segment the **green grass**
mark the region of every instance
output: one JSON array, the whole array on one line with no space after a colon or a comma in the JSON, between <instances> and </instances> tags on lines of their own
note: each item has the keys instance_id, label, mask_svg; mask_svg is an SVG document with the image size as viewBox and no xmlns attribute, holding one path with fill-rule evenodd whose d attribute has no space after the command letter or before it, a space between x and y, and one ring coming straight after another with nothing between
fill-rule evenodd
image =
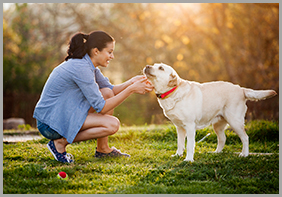
<instances>
[{"instance_id":1,"label":"green grass","mask_svg":"<svg viewBox=\"0 0 282 197\"><path fill-rule=\"evenodd\" d=\"M212 133L203 142L196 144L194 159L193 163L183 161L185 157L170 157L177 150L176 131L174 125L151 125L140 127L123 127L116 135L109 137L109 143L124 152L131 154L131 158L118 158L98 159L93 157L96 144L95 140L77 143L68 146L67 151L75 156L75 164L63 164L56 161L46 147L48 140L44 139L22 143L8 144L3 144L3 193L32 194L42 193L61 194L94 194L117 193L130 194L162 193L211 194L217 193L238 194L279 194L279 129L278 122L262 121L254 121L246 125L246 131L250 137L250 152L265 153L275 153L271 155L250 155L245 158L238 157L237 152L241 151L242 145L237 135L230 129L226 130L227 141L222 154L209 153L216 149L217 139L211 127L196 132L196 142L208 133ZM59 180L55 177L59 171L64 171L70 176L67 181Z\"/></svg>"}]
</instances>

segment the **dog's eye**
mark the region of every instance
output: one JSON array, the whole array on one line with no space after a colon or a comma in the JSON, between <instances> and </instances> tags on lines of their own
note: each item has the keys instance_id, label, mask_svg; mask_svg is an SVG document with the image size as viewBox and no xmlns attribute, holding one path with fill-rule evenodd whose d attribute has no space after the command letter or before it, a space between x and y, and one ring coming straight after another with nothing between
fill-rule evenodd
<instances>
[{"instance_id":1,"label":"dog's eye","mask_svg":"<svg viewBox=\"0 0 282 197\"><path fill-rule=\"evenodd\" d=\"M161 65L159 68L159 70L165 71L164 70L164 69Z\"/></svg>"}]
</instances>

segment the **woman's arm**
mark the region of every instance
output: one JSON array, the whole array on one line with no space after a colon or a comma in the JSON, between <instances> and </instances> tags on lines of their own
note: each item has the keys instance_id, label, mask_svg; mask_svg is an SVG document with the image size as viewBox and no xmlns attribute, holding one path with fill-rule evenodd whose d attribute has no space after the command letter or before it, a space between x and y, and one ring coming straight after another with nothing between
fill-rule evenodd
<instances>
[{"instance_id":1,"label":"woman's arm","mask_svg":"<svg viewBox=\"0 0 282 197\"><path fill-rule=\"evenodd\" d=\"M146 77L140 79L139 80L134 82L133 84L129 85L124 89L113 97L110 98L106 100L106 102L103 108L100 112L101 114L105 114L109 111L113 109L119 105L128 97L133 93L144 94L153 90L153 88L151 84L145 82L147 81ZM125 85L126 81L124 86L120 85L116 91L121 89L125 87L127 85L126 83Z\"/></svg>"},{"instance_id":2,"label":"woman's arm","mask_svg":"<svg viewBox=\"0 0 282 197\"><path fill-rule=\"evenodd\" d=\"M112 89L115 95L119 94L121 92L129 86L133 84L134 83L139 80L147 78L143 75L138 75L125 82L121 84L117 85L114 86L113 89Z\"/></svg>"}]
</instances>

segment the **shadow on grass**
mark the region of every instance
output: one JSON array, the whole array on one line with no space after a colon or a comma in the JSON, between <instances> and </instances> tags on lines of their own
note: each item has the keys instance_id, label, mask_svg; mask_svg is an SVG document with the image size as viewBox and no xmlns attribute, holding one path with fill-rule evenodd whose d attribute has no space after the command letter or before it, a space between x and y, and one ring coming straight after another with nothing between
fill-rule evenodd
<instances>
[{"instance_id":1,"label":"shadow on grass","mask_svg":"<svg viewBox=\"0 0 282 197\"><path fill-rule=\"evenodd\" d=\"M275 193L279 193L279 154L267 155L257 155L249 156L246 158L238 157L238 155L230 153L222 153L218 154L206 153L204 154L195 154L197 161L192 163L183 161L184 157L173 158L169 159L154 169L150 169L146 175L136 173L136 179L140 179L135 185L123 187L116 191L117 193L152 194L160 193L177 194L221 194L219 193L231 194L238 193L236 194Z\"/></svg>"}]
</instances>

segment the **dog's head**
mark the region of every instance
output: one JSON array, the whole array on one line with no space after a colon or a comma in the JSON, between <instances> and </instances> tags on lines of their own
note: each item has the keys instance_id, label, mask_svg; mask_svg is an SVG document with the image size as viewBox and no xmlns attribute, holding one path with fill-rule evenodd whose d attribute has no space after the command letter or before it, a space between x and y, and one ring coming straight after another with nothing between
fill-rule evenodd
<instances>
[{"instance_id":1,"label":"dog's head","mask_svg":"<svg viewBox=\"0 0 282 197\"><path fill-rule=\"evenodd\" d=\"M152 83L155 89L155 92L158 93L163 93L168 91L179 84L180 83L180 79L178 75L175 70L171 67L165 64L161 63L155 63L153 66L149 65L146 66L143 70L143 72Z\"/></svg>"}]
</instances>

